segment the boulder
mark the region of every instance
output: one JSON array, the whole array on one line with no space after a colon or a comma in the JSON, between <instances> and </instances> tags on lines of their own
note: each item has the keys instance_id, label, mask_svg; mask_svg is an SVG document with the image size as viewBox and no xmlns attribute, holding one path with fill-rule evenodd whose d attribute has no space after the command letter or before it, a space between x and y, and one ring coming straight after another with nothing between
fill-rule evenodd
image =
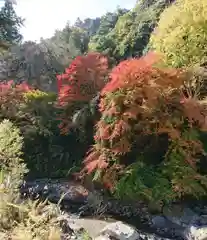
<instances>
[{"instance_id":1,"label":"boulder","mask_svg":"<svg viewBox=\"0 0 207 240\"><path fill-rule=\"evenodd\" d=\"M111 223L109 224L100 231L99 236L97 236L96 240L98 239L102 239L99 237L103 237L105 239L107 236L109 240L113 238L121 240L135 240L139 239L139 235L135 228L133 228L133 227L123 223L124 222L119 221L117 222Z\"/></svg>"},{"instance_id":2,"label":"boulder","mask_svg":"<svg viewBox=\"0 0 207 240\"><path fill-rule=\"evenodd\" d=\"M97 240L108 240L112 239L121 240L169 240L168 238L164 238L156 235L157 234L151 234L140 231L134 228L134 227L120 221L115 222L111 223L110 223L105 226L100 232L99 235L94 239Z\"/></svg>"},{"instance_id":3,"label":"boulder","mask_svg":"<svg viewBox=\"0 0 207 240\"><path fill-rule=\"evenodd\" d=\"M207 225L205 226L200 227L192 226L188 227L184 232L184 236L185 240L207 240Z\"/></svg>"}]
</instances>

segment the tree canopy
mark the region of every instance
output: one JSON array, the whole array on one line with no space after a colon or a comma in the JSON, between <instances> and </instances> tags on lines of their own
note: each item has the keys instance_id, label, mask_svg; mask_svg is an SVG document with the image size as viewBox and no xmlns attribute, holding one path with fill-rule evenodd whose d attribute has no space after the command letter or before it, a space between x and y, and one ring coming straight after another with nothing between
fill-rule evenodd
<instances>
[{"instance_id":1,"label":"tree canopy","mask_svg":"<svg viewBox=\"0 0 207 240\"><path fill-rule=\"evenodd\" d=\"M90 52L98 52L108 56L110 66L114 65L127 58L141 56L143 53L148 51L148 44L151 33L157 24L161 13L173 0L152 0L142 1L137 3L134 8L130 10L124 9L118 7L114 12L108 12L102 16L93 19L89 18L82 20L79 17L73 25L68 22L62 30L56 30L53 36L47 39L41 39L39 43L31 42L27 42L21 43L22 36L20 35L18 30L22 23L22 19L17 16L13 8L13 4L9 2L5 2L1 12L2 19L10 19L10 27L3 25L4 29L3 33L5 37L0 37L6 42L11 43L15 43L0 61L2 67L0 79L8 80L15 77L15 81L22 81L26 79L30 84L37 86L43 90L57 90L55 76L63 71L69 66L73 59L79 55L84 55Z\"/></svg>"},{"instance_id":2,"label":"tree canopy","mask_svg":"<svg viewBox=\"0 0 207 240\"><path fill-rule=\"evenodd\" d=\"M151 48L163 55L166 64L175 67L187 67L192 66L196 64L203 65L207 60L206 48L207 36L207 1L205 0L195 1L197 0L177 0L175 4L166 9L162 14L157 28L151 38L150 42Z\"/></svg>"},{"instance_id":3,"label":"tree canopy","mask_svg":"<svg viewBox=\"0 0 207 240\"><path fill-rule=\"evenodd\" d=\"M13 2L11 1L4 1L2 8L0 10L0 48L8 48L9 45L18 43L22 40L22 36L19 31L23 23L23 19L17 16L17 15L14 9Z\"/></svg>"},{"instance_id":4,"label":"tree canopy","mask_svg":"<svg viewBox=\"0 0 207 240\"><path fill-rule=\"evenodd\" d=\"M172 1L166 0L153 0L149 1L139 1L131 11L119 9L115 12L113 16L117 16L113 23L114 27L108 23L107 15L103 17L101 23L100 28L95 36L91 40L89 44L89 49L92 51L97 51L107 53L111 58L115 59L115 62L132 57L141 56L143 52L148 44L151 33L156 25L158 20L161 13Z\"/></svg>"}]
</instances>

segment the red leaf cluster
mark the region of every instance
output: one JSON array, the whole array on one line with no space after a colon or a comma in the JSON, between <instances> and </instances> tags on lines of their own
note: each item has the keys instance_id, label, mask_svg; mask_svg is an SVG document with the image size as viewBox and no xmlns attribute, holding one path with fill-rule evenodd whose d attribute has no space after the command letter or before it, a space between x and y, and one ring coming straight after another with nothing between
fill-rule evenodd
<instances>
[{"instance_id":1,"label":"red leaf cluster","mask_svg":"<svg viewBox=\"0 0 207 240\"><path fill-rule=\"evenodd\" d=\"M158 56L152 52L151 51L148 55L141 57L143 58L135 59L131 59L123 61L117 66L113 69L109 77L110 81L106 85L101 91L102 95L106 94L108 92L112 92L124 87L124 85L131 83L139 79L143 79L143 76L146 75L152 66L152 65L158 61Z\"/></svg>"},{"instance_id":2,"label":"red leaf cluster","mask_svg":"<svg viewBox=\"0 0 207 240\"><path fill-rule=\"evenodd\" d=\"M9 80L11 81L0 83L0 109L1 107L0 116L0 120L7 118L11 120L16 119L16 117L18 114L20 103L21 103L25 102L24 95L24 93L32 90L32 88L25 82L24 82L20 84L15 84L13 80Z\"/></svg>"},{"instance_id":3,"label":"red leaf cluster","mask_svg":"<svg viewBox=\"0 0 207 240\"><path fill-rule=\"evenodd\" d=\"M58 94L58 107L64 109L64 113L59 118L63 120L59 126L63 135L67 133L71 123L70 119L76 110L85 103L89 101L103 88L107 81L108 77L108 61L106 57L99 53L90 53L85 56L80 56L76 57L69 67L65 69L65 73L57 76Z\"/></svg>"},{"instance_id":4,"label":"red leaf cluster","mask_svg":"<svg viewBox=\"0 0 207 240\"><path fill-rule=\"evenodd\" d=\"M65 69L65 73L57 76L57 81L59 96L58 101L59 99L59 105L62 106L69 105L73 101L88 101L94 97L98 91L100 91L104 86L106 82L108 73L108 63L107 58L99 53L90 53L85 56L80 56L76 57L69 67Z\"/></svg>"},{"instance_id":5,"label":"red leaf cluster","mask_svg":"<svg viewBox=\"0 0 207 240\"><path fill-rule=\"evenodd\" d=\"M9 90L13 88L15 88L20 91L25 92L30 91L33 89L25 82L23 82L19 84L15 84L13 80L11 80L9 81L0 83L0 91L4 91Z\"/></svg>"}]
</instances>

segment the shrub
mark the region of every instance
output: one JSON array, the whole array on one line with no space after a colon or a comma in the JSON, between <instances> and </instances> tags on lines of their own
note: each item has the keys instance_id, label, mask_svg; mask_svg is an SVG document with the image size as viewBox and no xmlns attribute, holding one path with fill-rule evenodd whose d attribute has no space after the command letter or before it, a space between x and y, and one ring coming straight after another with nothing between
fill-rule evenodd
<instances>
[{"instance_id":1,"label":"shrub","mask_svg":"<svg viewBox=\"0 0 207 240\"><path fill-rule=\"evenodd\" d=\"M13 239L17 240L30 239L57 240L61 239L61 230L59 224L58 226L57 218L60 214L58 207L51 205L46 206L46 202L42 203L38 202L24 201L20 198L18 189L20 184L23 180L23 176L28 171L22 159L23 137L20 136L20 130L16 127L8 120L5 120L0 123L0 169L1 173L0 184L0 233L5 232L5 239Z\"/></svg>"},{"instance_id":2,"label":"shrub","mask_svg":"<svg viewBox=\"0 0 207 240\"><path fill-rule=\"evenodd\" d=\"M0 167L3 173L10 172L11 172L13 180L14 178L17 185L18 187L19 182L22 177L27 171L26 167L22 159L23 139L20 134L21 134L19 129L12 124L9 120L5 120L0 123Z\"/></svg>"},{"instance_id":3,"label":"shrub","mask_svg":"<svg viewBox=\"0 0 207 240\"><path fill-rule=\"evenodd\" d=\"M14 85L13 81L9 81L0 85L0 108L1 106L0 120L6 118L17 124L16 125L20 128L26 138L32 132L37 132L45 134L49 134L48 129L51 125L48 126L50 120L51 122L51 115L54 111L54 103L56 99L56 95L51 93L45 93L38 90L35 90L31 88L25 83Z\"/></svg>"},{"instance_id":4,"label":"shrub","mask_svg":"<svg viewBox=\"0 0 207 240\"><path fill-rule=\"evenodd\" d=\"M167 202L178 199L187 195L192 195L196 197L204 196L206 193L207 180L205 175L200 174L198 164L198 155L203 153L202 145L199 139L199 131L205 128L205 118L206 114L205 110L199 102L194 99L186 98L181 90L184 81L187 76L184 71L171 69L160 69L152 65L156 62L156 56L152 53L140 59L134 59L123 62L114 69L110 75L111 80L102 91L102 97L100 105L100 110L102 114L100 121L97 124L97 130L95 136L95 144L84 161L85 165L81 173L83 174L93 174L94 179L100 179L119 197L125 197L140 198L150 201L154 200Z\"/></svg>"},{"instance_id":5,"label":"shrub","mask_svg":"<svg viewBox=\"0 0 207 240\"><path fill-rule=\"evenodd\" d=\"M31 130L26 132L25 133L24 158L27 163L29 169L31 169L29 177L62 177L68 175L68 169L74 165L75 161L79 160L78 156L74 156L76 140L74 134L72 134L65 136L60 135L60 132L58 126L59 122L58 117L62 111L61 109L57 109L55 105L57 97L54 93L46 93L38 90L25 93L24 96L26 103L23 111L30 115L30 119L32 119L32 124L26 128Z\"/></svg>"},{"instance_id":6,"label":"shrub","mask_svg":"<svg viewBox=\"0 0 207 240\"><path fill-rule=\"evenodd\" d=\"M59 207L55 205L51 204L46 201L42 202L37 201L33 202L30 200L25 200L21 199L18 193L16 186L16 180L17 179L13 178L14 169L10 169L10 171L3 175L1 175L0 203L0 235L3 231L5 238L3 239L26 240L30 239L33 240L60 240L62 236L62 232L57 217L59 217L61 214Z\"/></svg>"},{"instance_id":7,"label":"shrub","mask_svg":"<svg viewBox=\"0 0 207 240\"><path fill-rule=\"evenodd\" d=\"M13 240L19 240L58 240L62 239L62 231L56 218L61 214L57 206L51 204L47 206L45 203L37 202L34 203L29 201L23 204L19 205L13 205L13 208L17 208L21 214L21 216L19 220L12 230L10 234Z\"/></svg>"},{"instance_id":8,"label":"shrub","mask_svg":"<svg viewBox=\"0 0 207 240\"><path fill-rule=\"evenodd\" d=\"M24 84L18 85L15 86L12 81L0 85L0 120L7 118L15 124L20 129L21 133L24 138L23 143L23 157L29 169L30 169L29 176L34 177L40 177L63 176L67 174L66 168L67 169L73 166L73 159L69 158L71 150L68 146L69 141L71 145L77 142L70 136L60 136L60 132L58 126L59 122L58 117L60 110L55 107L56 95L52 93L45 93L35 89L26 88Z\"/></svg>"},{"instance_id":9,"label":"shrub","mask_svg":"<svg viewBox=\"0 0 207 240\"><path fill-rule=\"evenodd\" d=\"M29 118L31 122L30 121L30 126L25 127L30 127L30 131L28 135L29 138L31 138L31 132L34 132L34 134L40 134L44 136L49 136L53 134L52 130L54 127L54 125L57 125L56 114L57 110L54 105L55 105L56 99L56 94L52 93L46 93L38 90L35 90L24 93L24 97L25 105L21 107L21 111L23 111Z\"/></svg>"},{"instance_id":10,"label":"shrub","mask_svg":"<svg viewBox=\"0 0 207 240\"><path fill-rule=\"evenodd\" d=\"M64 110L55 107L56 97L53 93L45 93L37 90L25 93L24 96L26 100L26 104L23 111L30 115L30 119L33 119L32 124L26 128L31 130L26 132L25 131L24 152L24 158L30 170L29 177L33 178L40 177L61 177L68 176L69 169L80 164L81 159L83 158L90 144L88 141L91 141L93 135L81 137L81 127L75 123L76 126L66 135L61 135L58 127L59 121L58 117ZM86 119L87 125L91 120L91 116L87 116ZM89 135L90 128L89 125L85 134Z\"/></svg>"},{"instance_id":11,"label":"shrub","mask_svg":"<svg viewBox=\"0 0 207 240\"><path fill-rule=\"evenodd\" d=\"M159 23L157 28L154 33L151 37L150 44L155 51L163 54L164 59L166 64L175 67L192 66L196 64L200 65L206 62L207 58L206 50L207 34L207 1L205 0L198 1L194 0L178 0L164 11L161 15Z\"/></svg>"},{"instance_id":12,"label":"shrub","mask_svg":"<svg viewBox=\"0 0 207 240\"><path fill-rule=\"evenodd\" d=\"M24 93L29 90L29 87L28 86L24 84L20 84L15 86L13 81L9 81L9 82L0 84L0 109L1 107L0 116L0 120L7 119L11 120L13 122L17 123L18 126L24 119L25 121L25 119L23 115L19 109L20 105L24 102L23 92Z\"/></svg>"},{"instance_id":13,"label":"shrub","mask_svg":"<svg viewBox=\"0 0 207 240\"><path fill-rule=\"evenodd\" d=\"M12 209L8 205L9 202L17 202L18 196L18 188L22 181L22 178L27 171L27 169L22 158L23 139L20 135L20 130L16 127L8 120L5 120L0 123L0 165L1 177L0 181L1 185L0 194L0 228L6 229L11 227L14 223L14 217L17 212Z\"/></svg>"},{"instance_id":14,"label":"shrub","mask_svg":"<svg viewBox=\"0 0 207 240\"><path fill-rule=\"evenodd\" d=\"M103 87L107 81L108 65L107 58L98 53L90 53L85 56L78 56L65 71L65 73L57 76L59 93L58 91L58 105L64 109L64 114L62 117L62 122L60 127L66 134L68 131L68 126L70 123L71 118L75 111L80 109L84 104L89 102Z\"/></svg>"}]
</instances>

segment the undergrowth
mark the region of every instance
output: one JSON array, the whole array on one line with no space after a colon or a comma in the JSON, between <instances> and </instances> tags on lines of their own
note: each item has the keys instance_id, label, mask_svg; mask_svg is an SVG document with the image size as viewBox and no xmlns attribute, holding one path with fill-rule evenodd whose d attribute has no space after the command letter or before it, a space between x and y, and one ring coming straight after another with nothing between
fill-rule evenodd
<instances>
[{"instance_id":1,"label":"undergrowth","mask_svg":"<svg viewBox=\"0 0 207 240\"><path fill-rule=\"evenodd\" d=\"M61 240L61 229L57 221L57 217L61 214L58 206L53 205L46 202L33 202L29 200L24 200L20 198L18 186L23 182L23 177L27 170L26 166L23 162L22 158L23 139L20 135L20 130L8 120L5 120L0 123L0 168L1 172L0 187L0 233L4 240Z\"/></svg>"}]
</instances>

